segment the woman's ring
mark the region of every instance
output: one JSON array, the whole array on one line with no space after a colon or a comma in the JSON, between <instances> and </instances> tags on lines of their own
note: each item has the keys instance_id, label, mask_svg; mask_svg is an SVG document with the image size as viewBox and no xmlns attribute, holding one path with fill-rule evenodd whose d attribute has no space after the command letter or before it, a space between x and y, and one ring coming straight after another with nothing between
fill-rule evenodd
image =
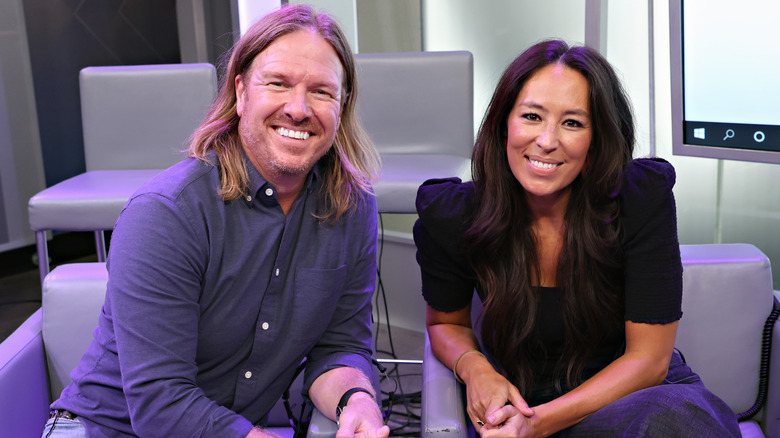
<instances>
[{"instance_id":1,"label":"woman's ring","mask_svg":"<svg viewBox=\"0 0 780 438\"><path fill-rule=\"evenodd\" d=\"M485 425L485 423L483 421L479 420L476 421L479 426L481 427Z\"/></svg>"}]
</instances>

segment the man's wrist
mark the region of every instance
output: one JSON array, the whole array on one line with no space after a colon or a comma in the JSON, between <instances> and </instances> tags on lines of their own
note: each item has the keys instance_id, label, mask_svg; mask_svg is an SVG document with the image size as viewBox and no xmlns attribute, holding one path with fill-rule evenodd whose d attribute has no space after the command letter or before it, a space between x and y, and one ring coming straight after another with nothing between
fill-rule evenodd
<instances>
[{"instance_id":1,"label":"man's wrist","mask_svg":"<svg viewBox=\"0 0 780 438\"><path fill-rule=\"evenodd\" d=\"M374 399L373 393L367 389L360 387L355 387L348 390L343 394L338 403L336 410L336 420L338 424L339 419L344 409L348 404L353 395L360 393L364 393Z\"/></svg>"}]
</instances>

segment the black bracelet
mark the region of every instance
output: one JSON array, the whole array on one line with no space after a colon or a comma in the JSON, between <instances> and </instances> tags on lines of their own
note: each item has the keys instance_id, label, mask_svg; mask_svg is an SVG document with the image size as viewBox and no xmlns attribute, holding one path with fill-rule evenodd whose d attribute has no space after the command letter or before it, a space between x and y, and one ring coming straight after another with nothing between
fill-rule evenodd
<instances>
[{"instance_id":1,"label":"black bracelet","mask_svg":"<svg viewBox=\"0 0 780 438\"><path fill-rule=\"evenodd\" d=\"M352 395L358 392L363 392L369 394L373 398L372 393L368 390L364 388L360 387L354 387L345 392L340 399L337 406L336 411L336 418L338 423L340 416L347 404L349 400Z\"/></svg>"}]
</instances>

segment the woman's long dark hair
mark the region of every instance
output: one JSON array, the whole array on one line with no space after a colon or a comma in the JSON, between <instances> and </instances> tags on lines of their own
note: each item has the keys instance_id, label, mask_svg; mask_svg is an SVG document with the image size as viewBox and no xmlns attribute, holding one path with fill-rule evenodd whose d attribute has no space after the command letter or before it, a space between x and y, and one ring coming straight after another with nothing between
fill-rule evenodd
<instances>
[{"instance_id":1,"label":"woman's long dark hair","mask_svg":"<svg viewBox=\"0 0 780 438\"><path fill-rule=\"evenodd\" d=\"M479 131L472 159L472 170L476 191L476 208L471 225L463 237L485 303L481 318L483 344L498 361L502 372L524 392L531 389L534 379L528 357L535 356L540 346L536 333L539 292L531 280L541 278L532 221L524 190L511 171L506 157L507 120L519 93L529 77L543 67L556 62L579 72L588 80L592 137L585 168L572 184L571 196L566 210L564 240L558 264L556 282L562 293L562 310L566 339L562 359L551 358L556 363L555 376L565 377L569 388L579 384L586 361L610 333L623 327L623 292L618 193L622 174L632 157L634 141L634 126L630 104L613 69L601 55L588 47L570 47L561 40L548 40L532 46L511 63L501 77Z\"/></svg>"}]
</instances>

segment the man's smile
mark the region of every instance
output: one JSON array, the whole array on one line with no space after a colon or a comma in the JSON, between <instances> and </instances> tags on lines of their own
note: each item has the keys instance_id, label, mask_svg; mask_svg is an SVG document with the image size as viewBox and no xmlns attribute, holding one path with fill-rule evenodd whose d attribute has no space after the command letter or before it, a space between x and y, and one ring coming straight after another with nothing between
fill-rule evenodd
<instances>
[{"instance_id":1,"label":"man's smile","mask_svg":"<svg viewBox=\"0 0 780 438\"><path fill-rule=\"evenodd\" d=\"M281 127L276 127L276 132L282 136L290 138L306 140L311 134L307 131L297 131Z\"/></svg>"}]
</instances>

